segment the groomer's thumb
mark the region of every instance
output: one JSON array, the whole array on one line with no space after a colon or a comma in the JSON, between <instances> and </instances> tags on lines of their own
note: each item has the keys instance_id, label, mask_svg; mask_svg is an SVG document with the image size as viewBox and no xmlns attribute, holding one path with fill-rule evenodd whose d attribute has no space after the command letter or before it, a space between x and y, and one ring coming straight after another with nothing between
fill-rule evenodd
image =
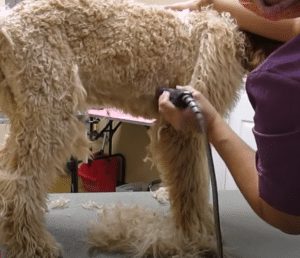
<instances>
[{"instance_id":1,"label":"groomer's thumb","mask_svg":"<svg viewBox=\"0 0 300 258\"><path fill-rule=\"evenodd\" d=\"M160 95L159 100L159 112L166 113L170 112L169 111L174 109L175 107L171 101L170 102L169 96L170 98L170 93L167 91L165 91Z\"/></svg>"}]
</instances>

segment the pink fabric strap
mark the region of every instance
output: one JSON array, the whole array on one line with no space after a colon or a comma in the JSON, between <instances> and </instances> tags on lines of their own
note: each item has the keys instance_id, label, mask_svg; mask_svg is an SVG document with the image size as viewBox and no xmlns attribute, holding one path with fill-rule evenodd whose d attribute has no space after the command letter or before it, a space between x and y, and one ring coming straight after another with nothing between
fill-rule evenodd
<instances>
[{"instance_id":1,"label":"pink fabric strap","mask_svg":"<svg viewBox=\"0 0 300 258\"><path fill-rule=\"evenodd\" d=\"M246 8L260 15L270 19L277 19L280 14L281 17L288 18L295 17L294 13L299 13L300 9L300 1L298 0L285 0L281 1L275 0L240 0L240 3Z\"/></svg>"}]
</instances>

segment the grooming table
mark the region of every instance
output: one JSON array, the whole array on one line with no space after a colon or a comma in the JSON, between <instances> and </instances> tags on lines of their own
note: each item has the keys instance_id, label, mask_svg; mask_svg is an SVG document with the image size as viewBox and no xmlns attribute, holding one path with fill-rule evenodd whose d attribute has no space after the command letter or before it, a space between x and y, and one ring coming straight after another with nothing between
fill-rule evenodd
<instances>
[{"instance_id":1,"label":"grooming table","mask_svg":"<svg viewBox=\"0 0 300 258\"><path fill-rule=\"evenodd\" d=\"M122 123L127 123L146 126L150 126L154 123L155 119L146 119L142 117L135 117L125 113L119 110L111 108L105 108L101 109L90 109L87 113L89 117L89 130L88 134L91 141L96 140L101 137L103 137L106 132L108 136L108 155L111 156L112 154L112 145L113 137L115 133ZM78 164L77 160L72 157L69 163L69 169L71 172L71 192L78 192L78 172L77 170ZM103 128L99 132L94 129L94 125L98 123L101 119L106 119L107 122ZM117 124L112 123L116 120Z\"/></svg>"},{"instance_id":2,"label":"grooming table","mask_svg":"<svg viewBox=\"0 0 300 258\"><path fill-rule=\"evenodd\" d=\"M123 122L127 123L147 126L151 126L155 120L153 119L146 119L142 117L135 117L125 113L119 110L110 108L105 108L103 109L92 109L88 110L88 115L90 119L90 126L89 135L91 140L95 140L103 136L104 133L108 133L108 137L109 147L108 155L112 155L112 142L113 136L116 131ZM100 119L106 119L107 122L103 129L99 132L93 130L93 124L98 122ZM113 125L113 121L117 121L117 125Z\"/></svg>"},{"instance_id":3,"label":"grooming table","mask_svg":"<svg viewBox=\"0 0 300 258\"><path fill-rule=\"evenodd\" d=\"M258 218L250 208L242 196L239 191L227 191L219 191L220 212L223 235L224 248L234 257L249 258L293 258L300 257L300 236L293 236L285 234L273 228ZM51 209L47 215L47 224L49 229L64 248L64 258L88 258L88 246L85 242L86 236L86 230L90 222L96 219L96 211L83 209L80 204L90 201L94 201L98 204L112 204L116 203L137 204L153 209L167 209L167 206L160 205L151 195L149 192L125 192L121 193L101 193L51 194L49 199L54 200L63 197L70 200L69 208L63 209ZM125 255L119 254L105 254L97 254L95 257L109 258L126 257Z\"/></svg>"},{"instance_id":4,"label":"grooming table","mask_svg":"<svg viewBox=\"0 0 300 258\"><path fill-rule=\"evenodd\" d=\"M88 110L88 114L90 117L94 117L105 118L109 120L113 120L123 122L135 124L148 126L152 125L155 120L151 119L146 119L142 117L135 117L116 109L106 108L104 109L92 109Z\"/></svg>"}]
</instances>

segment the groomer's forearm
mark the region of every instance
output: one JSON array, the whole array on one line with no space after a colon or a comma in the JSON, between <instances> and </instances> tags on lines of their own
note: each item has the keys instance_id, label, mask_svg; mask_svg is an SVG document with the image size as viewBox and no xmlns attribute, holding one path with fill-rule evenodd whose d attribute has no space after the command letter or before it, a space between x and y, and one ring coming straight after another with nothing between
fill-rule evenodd
<instances>
[{"instance_id":1,"label":"groomer's forearm","mask_svg":"<svg viewBox=\"0 0 300 258\"><path fill-rule=\"evenodd\" d=\"M266 37L272 39L280 41L286 41L299 34L299 18L294 19L290 19L278 21L271 21L267 19L261 17L253 13L245 8L240 4L238 0L213 0L213 5L216 10L220 12L226 11L230 13L236 20L240 28L247 31Z\"/></svg>"},{"instance_id":2,"label":"groomer's forearm","mask_svg":"<svg viewBox=\"0 0 300 258\"><path fill-rule=\"evenodd\" d=\"M240 139L221 117L218 117L212 127L207 131L209 132L208 136L210 141L213 145L226 164L242 194L256 213L262 217L262 213L260 199L258 193L258 178L257 171L255 165L255 154L254 150L249 147L245 142Z\"/></svg>"},{"instance_id":3,"label":"groomer's forearm","mask_svg":"<svg viewBox=\"0 0 300 258\"><path fill-rule=\"evenodd\" d=\"M300 234L300 220L299 216L293 216L279 211L270 206L259 197L258 182L258 176L255 163L255 151L248 146L244 141L240 139L220 116L219 116L208 130L208 136L210 141L218 152L226 164L241 192L256 214L262 218L263 220L286 233L293 234Z\"/></svg>"}]
</instances>

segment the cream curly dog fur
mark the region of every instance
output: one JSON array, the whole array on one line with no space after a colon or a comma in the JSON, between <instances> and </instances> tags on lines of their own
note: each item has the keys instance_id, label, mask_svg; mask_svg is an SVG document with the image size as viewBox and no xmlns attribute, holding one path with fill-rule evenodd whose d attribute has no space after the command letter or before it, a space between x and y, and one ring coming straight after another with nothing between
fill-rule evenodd
<instances>
[{"instance_id":1,"label":"cream curly dog fur","mask_svg":"<svg viewBox=\"0 0 300 258\"><path fill-rule=\"evenodd\" d=\"M242 65L245 57L245 38L228 14L218 15L215 11L209 10L185 14L121 0L26 0L14 8L1 13L0 30L0 106L11 122L10 134L0 154L0 243L7 248L7 258L30 258L35 257L52 258L60 256L60 247L45 228L44 213L48 188L71 155L82 157L88 154L88 145L84 126L76 117L78 110L85 110L90 106L112 106L134 115L158 119L150 132L151 143L149 148L153 161L160 168L162 180L169 190L172 213L161 218L152 213L145 217L139 208L106 212L100 225L92 230L91 243L104 250L128 252L136 256L195 257L209 252L215 248L212 215L208 200L209 193L204 140L204 135L176 132L159 117L155 95L158 86L172 87L189 84L205 93L222 115L230 109L237 97L245 70Z\"/></svg>"}]
</instances>

